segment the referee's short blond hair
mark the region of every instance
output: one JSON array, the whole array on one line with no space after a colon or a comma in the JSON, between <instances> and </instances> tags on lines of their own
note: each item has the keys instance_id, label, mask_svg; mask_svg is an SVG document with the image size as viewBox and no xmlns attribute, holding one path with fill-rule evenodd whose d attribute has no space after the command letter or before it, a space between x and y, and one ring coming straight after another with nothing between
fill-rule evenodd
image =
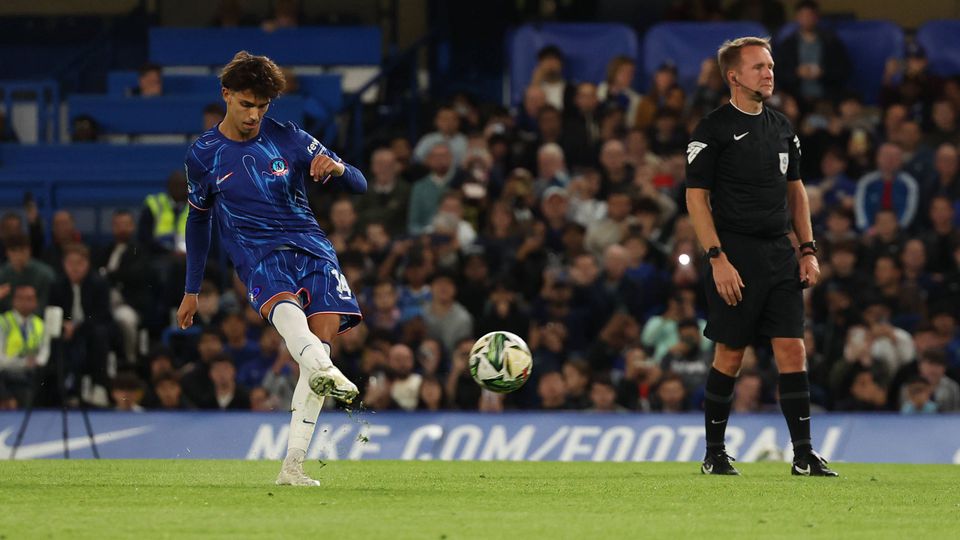
<instances>
[{"instance_id":1,"label":"referee's short blond hair","mask_svg":"<svg viewBox=\"0 0 960 540\"><path fill-rule=\"evenodd\" d=\"M727 77L728 70L738 68L741 61L741 49L747 46L759 46L764 48L773 55L769 37L765 38L751 36L747 36L725 41L720 47L717 54L717 59L724 82L730 87L731 83Z\"/></svg>"}]
</instances>

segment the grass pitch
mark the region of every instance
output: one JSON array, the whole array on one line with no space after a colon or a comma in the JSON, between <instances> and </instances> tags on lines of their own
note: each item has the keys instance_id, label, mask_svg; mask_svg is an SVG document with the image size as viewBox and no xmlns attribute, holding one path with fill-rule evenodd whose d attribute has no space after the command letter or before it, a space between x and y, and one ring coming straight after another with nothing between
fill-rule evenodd
<instances>
[{"instance_id":1,"label":"grass pitch","mask_svg":"<svg viewBox=\"0 0 960 540\"><path fill-rule=\"evenodd\" d=\"M784 463L739 464L744 476L737 478L701 476L695 463L346 462L309 463L306 470L324 483L322 488L291 488L272 485L280 462L121 460L0 462L0 539L72 538L424 538L431 539L490 538L710 538L751 537L856 538L955 537L960 521L960 466L836 464L840 479L791 477Z\"/></svg>"}]
</instances>

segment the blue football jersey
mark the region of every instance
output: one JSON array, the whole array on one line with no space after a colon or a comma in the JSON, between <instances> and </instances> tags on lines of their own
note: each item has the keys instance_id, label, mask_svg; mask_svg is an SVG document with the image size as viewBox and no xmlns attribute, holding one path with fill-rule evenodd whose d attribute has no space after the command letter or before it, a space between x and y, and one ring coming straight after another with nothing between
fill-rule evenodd
<instances>
[{"instance_id":1,"label":"blue football jersey","mask_svg":"<svg viewBox=\"0 0 960 540\"><path fill-rule=\"evenodd\" d=\"M241 278L245 281L249 273L266 254L282 246L290 246L302 249L318 257L336 261L336 256L319 225L308 203L305 185L309 178L309 166L316 155L324 154L343 162L315 138L292 123L282 124L269 118L263 118L258 137L241 142L228 139L215 127L205 132L188 150L185 160L189 204L197 211L213 211L219 228L221 241ZM347 166L347 175L362 175L353 167Z\"/></svg>"}]
</instances>

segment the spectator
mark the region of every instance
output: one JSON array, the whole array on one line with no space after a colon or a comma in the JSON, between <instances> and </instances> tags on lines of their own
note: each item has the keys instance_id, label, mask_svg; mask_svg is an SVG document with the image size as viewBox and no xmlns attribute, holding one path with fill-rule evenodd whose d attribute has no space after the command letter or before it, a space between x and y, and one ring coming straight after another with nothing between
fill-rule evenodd
<instances>
[{"instance_id":1,"label":"spectator","mask_svg":"<svg viewBox=\"0 0 960 540\"><path fill-rule=\"evenodd\" d=\"M598 377L593 380L590 389L590 397L591 407L587 409L588 412L611 413L625 413L629 410L616 402L617 395L616 388L609 377Z\"/></svg>"},{"instance_id":2,"label":"spectator","mask_svg":"<svg viewBox=\"0 0 960 540\"><path fill-rule=\"evenodd\" d=\"M567 391L564 378L560 372L556 371L549 371L540 374L537 383L537 392L540 398L540 408L543 410L561 410L570 408L567 398Z\"/></svg>"},{"instance_id":3,"label":"spectator","mask_svg":"<svg viewBox=\"0 0 960 540\"><path fill-rule=\"evenodd\" d=\"M423 136L417 143L413 151L413 157L415 161L425 163L430 168L427 158L433 148L438 144L445 144L449 149L452 155L454 164L461 164L466 156L467 146L467 138L460 131L460 117L451 106L440 106L435 114L434 123L436 130Z\"/></svg>"},{"instance_id":4,"label":"spectator","mask_svg":"<svg viewBox=\"0 0 960 540\"><path fill-rule=\"evenodd\" d=\"M664 375L657 385L651 404L654 411L664 413L675 413L686 412L689 408L687 400L687 393L682 378L678 375L669 373Z\"/></svg>"},{"instance_id":5,"label":"spectator","mask_svg":"<svg viewBox=\"0 0 960 540\"><path fill-rule=\"evenodd\" d=\"M272 32L279 29L288 28L295 28L301 26L303 22L303 16L300 4L298 0L275 0L274 4L272 17L262 22L261 27L265 32Z\"/></svg>"},{"instance_id":6,"label":"spectator","mask_svg":"<svg viewBox=\"0 0 960 540\"><path fill-rule=\"evenodd\" d=\"M618 191L625 191L634 178L635 174L635 169L627 160L626 148L621 140L609 140L603 144L600 154L601 180L600 197L605 198L608 194Z\"/></svg>"},{"instance_id":7,"label":"spectator","mask_svg":"<svg viewBox=\"0 0 960 540\"><path fill-rule=\"evenodd\" d=\"M931 225L931 229L923 234L922 238L925 242L927 254L927 269L934 275L943 276L959 266L954 260L954 253L960 245L960 232L953 225L955 213L953 205L950 199L942 195L933 197L929 207L929 213Z\"/></svg>"},{"instance_id":8,"label":"spectator","mask_svg":"<svg viewBox=\"0 0 960 540\"><path fill-rule=\"evenodd\" d=\"M39 366L44 366L49 355L49 340L44 339L44 321L34 313L37 306L37 294L30 284L20 284L13 289L12 309L0 314L0 395L10 396L14 401L14 406L31 404L33 400L33 372Z\"/></svg>"},{"instance_id":9,"label":"spectator","mask_svg":"<svg viewBox=\"0 0 960 540\"><path fill-rule=\"evenodd\" d=\"M154 379L154 392L158 399L158 408L165 410L189 410L194 408L193 404L183 395L182 389L179 378L175 372L171 371L167 371L157 375Z\"/></svg>"},{"instance_id":10,"label":"spectator","mask_svg":"<svg viewBox=\"0 0 960 540\"><path fill-rule=\"evenodd\" d=\"M923 138L925 144L931 148L937 148L944 144L949 144L953 145L960 144L960 127L957 122L957 111L953 103L946 99L941 98L933 103L931 115L932 125Z\"/></svg>"},{"instance_id":11,"label":"spectator","mask_svg":"<svg viewBox=\"0 0 960 540\"><path fill-rule=\"evenodd\" d=\"M390 396L398 407L406 411L416 410L420 395L420 388L423 378L420 374L414 372L414 353L406 344L398 344L391 347L388 353L387 360L391 382L390 387Z\"/></svg>"},{"instance_id":12,"label":"spectator","mask_svg":"<svg viewBox=\"0 0 960 540\"><path fill-rule=\"evenodd\" d=\"M712 351L705 351L700 347L703 339L698 322L695 318L688 318L678 321L677 326L679 337L677 344L670 348L661 360L661 367L664 372L674 373L680 376L687 390L692 393L702 387L706 382L707 375L712 365Z\"/></svg>"},{"instance_id":13,"label":"spectator","mask_svg":"<svg viewBox=\"0 0 960 540\"><path fill-rule=\"evenodd\" d=\"M584 410L590 407L591 403L590 396L591 375L590 370L590 366L586 361L575 359L564 363L562 367L562 372L564 384L566 391L568 408L579 410Z\"/></svg>"},{"instance_id":14,"label":"spectator","mask_svg":"<svg viewBox=\"0 0 960 540\"><path fill-rule=\"evenodd\" d=\"M330 207L330 211L329 215L330 223L329 227L325 231L327 236L337 251L341 253L346 251L350 242L358 232L357 226L357 214L354 207L353 201L349 198L343 197L334 201Z\"/></svg>"},{"instance_id":15,"label":"spectator","mask_svg":"<svg viewBox=\"0 0 960 540\"><path fill-rule=\"evenodd\" d=\"M849 395L838 403L836 409L842 411L878 412L884 409L886 398L886 391L878 382L876 376L866 367L857 367L852 370L847 387Z\"/></svg>"},{"instance_id":16,"label":"spectator","mask_svg":"<svg viewBox=\"0 0 960 540\"><path fill-rule=\"evenodd\" d=\"M156 291L161 286L153 277L143 251L134 238L135 228L134 218L131 212L124 210L117 210L111 219L112 240L104 249L100 250L94 262L100 275L104 277L110 285L110 306L123 340L123 351L127 362L135 362L137 358L138 329L148 321L151 328L157 328L162 315L156 310L157 296Z\"/></svg>"},{"instance_id":17,"label":"spectator","mask_svg":"<svg viewBox=\"0 0 960 540\"><path fill-rule=\"evenodd\" d=\"M907 120L902 123L897 133L897 143L903 151L903 170L919 182L934 176L933 165L934 158L932 150L922 143L921 139L922 133L919 121Z\"/></svg>"},{"instance_id":18,"label":"spectator","mask_svg":"<svg viewBox=\"0 0 960 540\"><path fill-rule=\"evenodd\" d=\"M846 85L846 80L851 69L844 45L833 32L819 25L820 8L817 2L812 0L803 0L796 5L795 20L798 26L796 31L785 38L776 49L778 82L784 90L796 97L807 107L821 99L837 101Z\"/></svg>"},{"instance_id":19,"label":"spectator","mask_svg":"<svg viewBox=\"0 0 960 540\"><path fill-rule=\"evenodd\" d=\"M933 171L923 184L922 195L920 206L922 210L929 210L933 198L937 196L946 196L951 202L960 201L960 159L956 145L949 143L943 143L936 150L933 163Z\"/></svg>"},{"instance_id":20,"label":"spectator","mask_svg":"<svg viewBox=\"0 0 960 540\"><path fill-rule=\"evenodd\" d=\"M938 412L953 412L960 411L960 384L946 376L947 362L946 354L940 349L929 349L920 354L918 367L920 376L928 382L933 391L933 400L936 405ZM908 388L904 388L901 397L901 404L905 404L909 401L908 394Z\"/></svg>"},{"instance_id":21,"label":"spectator","mask_svg":"<svg viewBox=\"0 0 960 540\"><path fill-rule=\"evenodd\" d=\"M372 328L385 331L396 338L399 334L400 325L402 321L402 315L397 303L398 299L397 287L392 280L380 280L373 286L373 295L371 304L364 311L366 323Z\"/></svg>"},{"instance_id":22,"label":"spectator","mask_svg":"<svg viewBox=\"0 0 960 540\"><path fill-rule=\"evenodd\" d=\"M39 313L46 307L51 287L56 278L55 272L47 265L31 257L31 248L28 238L21 233L6 239L5 247L7 260L6 264L0 266L0 312L9 311L12 306L12 292L21 285L30 285L34 289L37 299L36 312Z\"/></svg>"},{"instance_id":23,"label":"spectator","mask_svg":"<svg viewBox=\"0 0 960 540\"><path fill-rule=\"evenodd\" d=\"M652 389L660 379L662 372L656 362L648 359L642 347L632 346L624 352L624 366L623 377L618 385L617 402L630 410L649 411Z\"/></svg>"},{"instance_id":24,"label":"spectator","mask_svg":"<svg viewBox=\"0 0 960 540\"><path fill-rule=\"evenodd\" d=\"M905 240L905 236L899 225L895 212L889 209L881 209L876 213L874 227L864 239L864 246L862 263L869 268L873 267L878 259L882 257L892 257L896 260Z\"/></svg>"},{"instance_id":25,"label":"spectator","mask_svg":"<svg viewBox=\"0 0 960 540\"><path fill-rule=\"evenodd\" d=\"M477 322L477 335L484 335L490 332L498 330L508 331L526 339L529 326L529 317L521 304L512 282L508 277L505 276L494 281L489 290L488 300L481 311L477 312L481 315Z\"/></svg>"},{"instance_id":26,"label":"spectator","mask_svg":"<svg viewBox=\"0 0 960 540\"><path fill-rule=\"evenodd\" d=\"M202 121L203 131L207 131L214 128L222 122L225 116L225 111L222 104L218 103L210 103L204 107L202 114Z\"/></svg>"},{"instance_id":27,"label":"spectator","mask_svg":"<svg viewBox=\"0 0 960 540\"><path fill-rule=\"evenodd\" d=\"M359 222L364 225L374 222L382 222L387 230L395 233L406 228L408 207L407 203L410 199L410 185L399 178L400 166L393 151L387 147L382 147L375 150L372 155L370 168L372 175L369 189L364 195L356 197L355 204Z\"/></svg>"},{"instance_id":28,"label":"spectator","mask_svg":"<svg viewBox=\"0 0 960 540\"><path fill-rule=\"evenodd\" d=\"M410 198L408 220L408 231L412 234L420 234L431 222L438 208L443 193L448 189L459 185L458 170L454 164L450 148L446 143L438 143L431 148L426 156L425 163L430 171L428 175L416 182L413 187Z\"/></svg>"},{"instance_id":29,"label":"spectator","mask_svg":"<svg viewBox=\"0 0 960 540\"><path fill-rule=\"evenodd\" d=\"M260 334L258 342L258 349L256 357L237 368L237 384L251 390L251 402L253 398L252 391L263 384L264 379L275 362L282 344L282 339L274 327L268 326ZM273 400L273 396L268 393L267 399Z\"/></svg>"},{"instance_id":30,"label":"spectator","mask_svg":"<svg viewBox=\"0 0 960 540\"><path fill-rule=\"evenodd\" d=\"M111 384L111 398L114 404L115 410L127 412L143 412L144 410L140 403L144 396L143 386L141 381L134 373L128 372L120 372L113 380Z\"/></svg>"},{"instance_id":31,"label":"spectator","mask_svg":"<svg viewBox=\"0 0 960 540\"><path fill-rule=\"evenodd\" d=\"M901 149L894 144L884 143L877 152L877 170L862 177L858 182L855 204L857 227L864 231L873 226L878 210L894 210L901 228L910 228L916 213L919 195L917 182L911 175L901 170L903 165L903 154Z\"/></svg>"},{"instance_id":32,"label":"spectator","mask_svg":"<svg viewBox=\"0 0 960 540\"><path fill-rule=\"evenodd\" d=\"M632 87L636 71L636 64L634 60L626 56L615 56L607 65L606 79L597 88L597 96L600 101L614 105L624 111L628 129L632 127L636 119L637 110L642 98Z\"/></svg>"},{"instance_id":33,"label":"spectator","mask_svg":"<svg viewBox=\"0 0 960 540\"><path fill-rule=\"evenodd\" d=\"M438 207L431 224L425 231L432 233L435 237L439 235L447 237L446 241L455 241L455 247L462 249L469 248L476 240L477 234L472 225L464 219L463 196L459 191L448 191L441 196Z\"/></svg>"},{"instance_id":34,"label":"spectator","mask_svg":"<svg viewBox=\"0 0 960 540\"><path fill-rule=\"evenodd\" d=\"M65 247L75 243L80 242L80 232L77 230L73 216L71 213L65 210L58 210L53 216L51 231L52 242L41 256L41 260L49 266L61 273Z\"/></svg>"},{"instance_id":35,"label":"spectator","mask_svg":"<svg viewBox=\"0 0 960 540\"><path fill-rule=\"evenodd\" d=\"M475 340L471 337L462 339L458 342L450 355L451 359L451 368L446 380L445 387L446 393L453 408L461 410L475 410L480 399L481 390L470 374L468 367L468 363L471 349Z\"/></svg>"},{"instance_id":36,"label":"spectator","mask_svg":"<svg viewBox=\"0 0 960 540\"><path fill-rule=\"evenodd\" d=\"M632 206L632 200L626 192L615 191L606 196L607 210L605 218L591 223L587 227L585 246L589 252L599 256L611 245L620 243L625 236L629 227L635 222L635 218L631 216Z\"/></svg>"},{"instance_id":37,"label":"spectator","mask_svg":"<svg viewBox=\"0 0 960 540\"><path fill-rule=\"evenodd\" d=\"M159 65L152 63L146 63L139 68L138 73L138 85L133 91L133 95L146 98L163 95L163 86L162 71Z\"/></svg>"},{"instance_id":38,"label":"spectator","mask_svg":"<svg viewBox=\"0 0 960 540\"><path fill-rule=\"evenodd\" d=\"M569 158L570 167L595 166L597 147L599 140L598 107L600 102L597 85L589 82L582 82L577 85L574 106L565 112L563 127L563 139L561 145L565 153Z\"/></svg>"},{"instance_id":39,"label":"spectator","mask_svg":"<svg viewBox=\"0 0 960 540\"><path fill-rule=\"evenodd\" d=\"M71 136L71 142L76 143L93 143L99 141L100 133L100 127L98 122L90 115L83 114L73 117L70 130Z\"/></svg>"},{"instance_id":40,"label":"spectator","mask_svg":"<svg viewBox=\"0 0 960 540\"><path fill-rule=\"evenodd\" d=\"M824 153L820 162L820 169L821 177L813 183L823 191L823 203L829 208L839 206L846 209L852 209L854 205L854 197L857 187L856 183L846 175L846 171L848 163L847 158L843 150L837 147L830 147Z\"/></svg>"},{"instance_id":41,"label":"spectator","mask_svg":"<svg viewBox=\"0 0 960 540\"><path fill-rule=\"evenodd\" d=\"M856 362L864 366L872 366L876 373L883 377L892 377L895 372L913 358L915 352L910 334L890 323L891 309L878 298L865 301L862 325L853 326L848 333L844 356L848 362Z\"/></svg>"},{"instance_id":42,"label":"spectator","mask_svg":"<svg viewBox=\"0 0 960 540\"><path fill-rule=\"evenodd\" d=\"M491 293L491 279L484 251L473 248L465 254L463 259L461 275L457 296L457 300L475 319L483 313L484 307Z\"/></svg>"},{"instance_id":43,"label":"spectator","mask_svg":"<svg viewBox=\"0 0 960 540\"><path fill-rule=\"evenodd\" d=\"M185 234L186 220L189 209L187 201L187 185L185 174L178 170L168 175L166 191L152 194L146 197L141 211L137 229L139 243L155 254L164 254L174 252L185 253Z\"/></svg>"},{"instance_id":44,"label":"spectator","mask_svg":"<svg viewBox=\"0 0 960 540\"><path fill-rule=\"evenodd\" d=\"M697 86L687 102L686 112L693 117L701 117L712 111L728 100L729 93L723 81L718 62L715 58L708 58L703 60L697 80Z\"/></svg>"},{"instance_id":45,"label":"spectator","mask_svg":"<svg viewBox=\"0 0 960 540\"><path fill-rule=\"evenodd\" d=\"M248 366L257 364L260 359L260 351L256 342L248 336L248 327L243 315L237 312L227 313L220 323L220 331L225 339L224 352L228 354L237 369L242 370Z\"/></svg>"},{"instance_id":46,"label":"spectator","mask_svg":"<svg viewBox=\"0 0 960 540\"><path fill-rule=\"evenodd\" d=\"M426 411L437 412L446 407L445 397L443 391L443 387L435 377L428 377L423 379L419 387L419 392L418 401L416 409Z\"/></svg>"},{"instance_id":47,"label":"spectator","mask_svg":"<svg viewBox=\"0 0 960 540\"><path fill-rule=\"evenodd\" d=\"M541 198L546 189L553 187L565 188L570 180L563 150L557 143L546 143L537 150L537 177L533 183L533 193L536 198Z\"/></svg>"},{"instance_id":48,"label":"spectator","mask_svg":"<svg viewBox=\"0 0 960 540\"><path fill-rule=\"evenodd\" d=\"M182 384L183 392L190 402L202 406L216 401L215 391L210 373L212 362L224 353L224 345L222 335L214 328L205 328L200 335L197 345L198 360L184 366L181 370L183 377Z\"/></svg>"},{"instance_id":49,"label":"spectator","mask_svg":"<svg viewBox=\"0 0 960 540\"><path fill-rule=\"evenodd\" d=\"M286 347L278 347L277 354L269 370L263 377L262 386L276 402L277 410L289 410L294 390L299 377L299 366L293 359Z\"/></svg>"},{"instance_id":50,"label":"spectator","mask_svg":"<svg viewBox=\"0 0 960 540\"><path fill-rule=\"evenodd\" d=\"M442 343L446 351L452 351L457 342L473 334L473 318L467 310L455 300L457 289L455 278L448 273L438 272L431 281L431 302L425 307L423 315L427 328L428 335L436 339Z\"/></svg>"},{"instance_id":51,"label":"spectator","mask_svg":"<svg viewBox=\"0 0 960 540\"><path fill-rule=\"evenodd\" d=\"M731 407L733 412L742 413L754 413L763 411L763 379L757 371L753 370L743 370L740 374L735 385L734 390L733 401Z\"/></svg>"},{"instance_id":52,"label":"spectator","mask_svg":"<svg viewBox=\"0 0 960 540\"><path fill-rule=\"evenodd\" d=\"M697 317L694 308L695 294L692 289L681 289L668 298L666 310L660 315L651 317L644 325L641 338L643 345L653 351L653 359L660 363L663 358L680 339L679 328L679 320ZM709 351L712 343L704 337L699 344L702 351ZM702 319L696 318L702 334L707 322Z\"/></svg>"},{"instance_id":53,"label":"spectator","mask_svg":"<svg viewBox=\"0 0 960 540\"><path fill-rule=\"evenodd\" d=\"M663 103L669 90L677 84L677 67L669 61L658 66L654 73L652 83L647 93L643 98L638 106L636 116L632 124L634 127L645 130L651 127L657 114Z\"/></svg>"},{"instance_id":54,"label":"spectator","mask_svg":"<svg viewBox=\"0 0 960 540\"><path fill-rule=\"evenodd\" d=\"M564 110L566 103L573 101L570 95L573 91L573 85L568 84L564 77L564 67L565 59L561 50L553 45L549 45L539 50L537 56L537 63L533 71L530 85L539 87L544 91L546 102L560 110Z\"/></svg>"},{"instance_id":55,"label":"spectator","mask_svg":"<svg viewBox=\"0 0 960 540\"><path fill-rule=\"evenodd\" d=\"M105 405L107 400L107 356L112 344L113 324L109 303L109 285L99 276L90 272L90 251L84 244L70 244L65 247L62 266L64 273L52 287L49 304L63 308L64 320L62 345L68 366L74 366L79 371L74 373L78 382L81 377L90 376L92 393L84 398L88 401ZM80 388L67 389L75 391Z\"/></svg>"},{"instance_id":56,"label":"spectator","mask_svg":"<svg viewBox=\"0 0 960 540\"><path fill-rule=\"evenodd\" d=\"M221 354L212 359L209 368L209 376L212 383L214 399L205 403L203 408L208 409L231 410L249 410L251 405L247 389L237 385L236 376L236 369L233 362L227 354Z\"/></svg>"},{"instance_id":57,"label":"spectator","mask_svg":"<svg viewBox=\"0 0 960 540\"><path fill-rule=\"evenodd\" d=\"M933 389L928 381L924 378L919 376L907 381L905 391L906 399L900 409L901 414L935 414L937 411L937 405L932 399L933 393Z\"/></svg>"}]
</instances>

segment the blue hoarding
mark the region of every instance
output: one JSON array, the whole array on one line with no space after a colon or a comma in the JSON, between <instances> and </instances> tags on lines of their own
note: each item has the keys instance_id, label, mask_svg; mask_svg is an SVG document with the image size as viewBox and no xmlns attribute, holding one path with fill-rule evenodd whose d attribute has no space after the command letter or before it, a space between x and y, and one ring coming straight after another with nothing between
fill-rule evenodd
<instances>
[{"instance_id":1,"label":"blue hoarding","mask_svg":"<svg viewBox=\"0 0 960 540\"><path fill-rule=\"evenodd\" d=\"M701 414L667 415L641 414L537 413L480 414L476 413L322 413L309 454L312 459L495 460L560 461L696 461L702 457L704 434ZM289 415L278 413L214 412L142 413L90 412L90 417L100 455L106 458L280 459L285 454ZM960 463L960 415L919 416L830 414L813 417L813 439L820 453L833 462ZM790 458L789 434L780 414L734 415L727 431L727 450L741 461ZM64 454L60 411L38 411L33 414L17 458L59 458ZM70 412L68 442L71 457L92 458L91 446L79 412ZM4 412L0 414L0 459L8 458L24 413Z\"/></svg>"}]
</instances>

